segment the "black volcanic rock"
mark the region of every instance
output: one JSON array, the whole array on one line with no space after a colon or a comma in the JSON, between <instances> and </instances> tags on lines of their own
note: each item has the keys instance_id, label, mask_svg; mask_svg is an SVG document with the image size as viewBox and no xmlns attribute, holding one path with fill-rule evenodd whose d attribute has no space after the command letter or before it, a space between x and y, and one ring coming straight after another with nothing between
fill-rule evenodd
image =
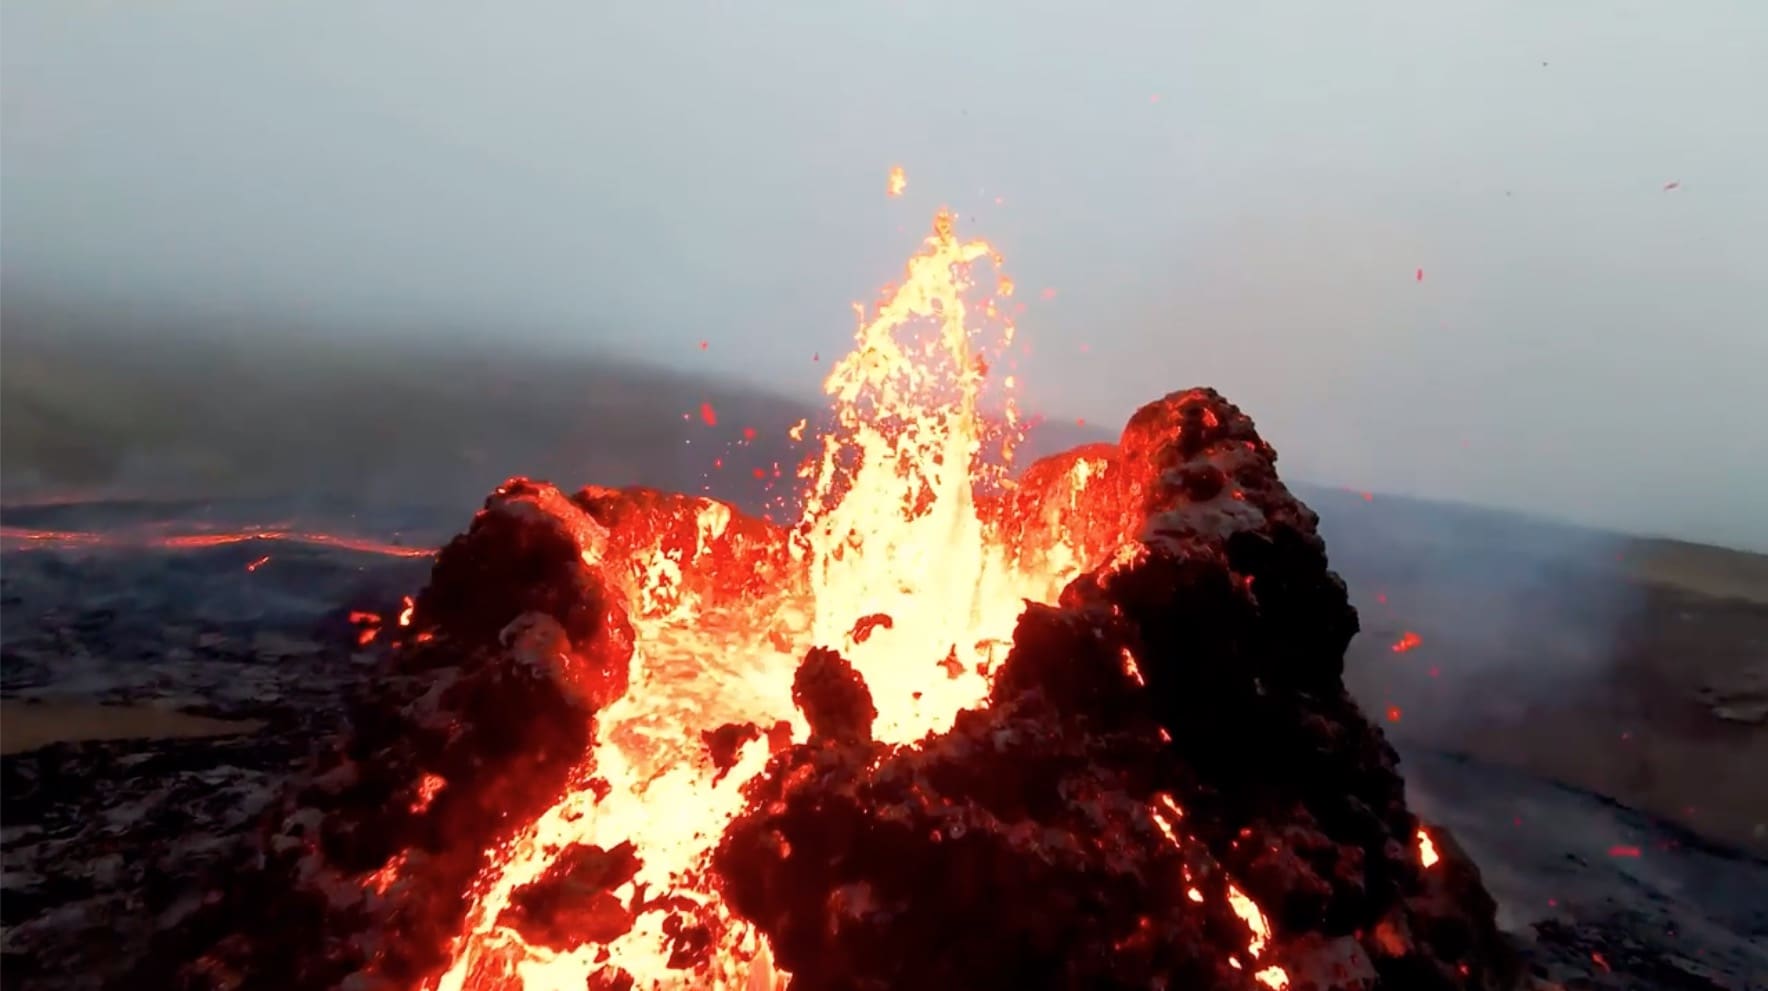
<instances>
[{"instance_id":1,"label":"black volcanic rock","mask_svg":"<svg viewBox=\"0 0 1768 991\"><path fill-rule=\"evenodd\" d=\"M812 648L795 673L792 693L795 705L807 716L813 739L835 743L864 745L872 741L872 725L878 715L870 691L860 674L836 652L823 648Z\"/></svg>"},{"instance_id":2,"label":"black volcanic rock","mask_svg":"<svg viewBox=\"0 0 1768 991\"><path fill-rule=\"evenodd\" d=\"M729 904L769 934L777 960L794 975L793 988L1147 987L1157 974L1179 987L1253 989L1249 976L1229 965L1227 947L1245 946L1246 930L1225 906L1222 877L1199 844L1168 845L1148 810L1149 782L1132 780L1134 767L1154 761L1159 744L1154 735L1069 733L1057 713L1039 703L964 713L954 728L920 747L893 752L878 746L800 746L786 752L754 786L750 814L733 825L715 857ZM1186 893L1193 886L1214 896L1199 906Z\"/></svg>"},{"instance_id":3,"label":"black volcanic rock","mask_svg":"<svg viewBox=\"0 0 1768 991\"><path fill-rule=\"evenodd\" d=\"M1146 406L1132 418L1117 452L1092 451L1098 484L1075 486L1074 455L1042 471L1035 465L1002 518L1064 505L1068 523L1103 534L1136 517L1125 542L1065 590L1058 605L1027 608L986 710L963 713L951 731L893 752L862 738L796 747L775 758L715 858L731 905L767 932L797 991L845 988L1252 988L1262 967L1281 965L1290 988L1464 989L1509 987L1518 977L1476 870L1439 831L1436 864L1423 867L1394 752L1341 686L1342 652L1358 625L1342 584L1329 570L1313 516L1277 480L1274 452L1240 411L1211 390L1191 390ZM1266 910L1269 947L1231 909L1230 882ZM1035 490L1037 481L1066 488L1057 500Z\"/></svg>"},{"instance_id":4,"label":"black volcanic rock","mask_svg":"<svg viewBox=\"0 0 1768 991\"><path fill-rule=\"evenodd\" d=\"M589 751L592 716L625 690L633 643L621 602L583 555L602 535L601 528L555 489L516 479L497 490L467 533L446 546L415 609L414 621L371 689L351 707L350 732L265 815L259 847L208 895L201 909L163 934L148 961L119 986L222 989L399 988L439 972L465 917L472 882L485 864L485 853L556 800ZM522 904L529 926L543 929L560 914L579 911L570 899L534 897Z\"/></svg>"}]
</instances>

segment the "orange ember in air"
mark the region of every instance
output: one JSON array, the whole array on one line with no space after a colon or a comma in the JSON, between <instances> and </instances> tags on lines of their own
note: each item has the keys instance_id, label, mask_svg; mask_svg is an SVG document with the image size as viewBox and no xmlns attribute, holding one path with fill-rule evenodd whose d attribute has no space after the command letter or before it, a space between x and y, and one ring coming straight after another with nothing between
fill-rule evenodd
<instances>
[{"instance_id":1,"label":"orange ember in air","mask_svg":"<svg viewBox=\"0 0 1768 991\"><path fill-rule=\"evenodd\" d=\"M1419 848L1419 863L1426 868L1430 868L1438 862L1439 858L1434 842L1426 830L1421 826L1416 832Z\"/></svg>"},{"instance_id":2,"label":"orange ember in air","mask_svg":"<svg viewBox=\"0 0 1768 991\"><path fill-rule=\"evenodd\" d=\"M1422 643L1422 639L1417 633L1410 631L1405 631L1397 641L1390 646L1390 650L1395 653L1404 653L1419 647ZM1386 596L1382 596L1383 602Z\"/></svg>"},{"instance_id":3,"label":"orange ember in air","mask_svg":"<svg viewBox=\"0 0 1768 991\"><path fill-rule=\"evenodd\" d=\"M907 184L906 173L901 165L891 168L887 178L887 195L893 198L899 197L905 192Z\"/></svg>"},{"instance_id":4,"label":"orange ember in air","mask_svg":"<svg viewBox=\"0 0 1768 991\"><path fill-rule=\"evenodd\" d=\"M356 641L359 646L364 646L374 641L380 633L383 618L377 613L363 611L351 611L348 615L348 620L350 624L358 628Z\"/></svg>"},{"instance_id":5,"label":"orange ember in air","mask_svg":"<svg viewBox=\"0 0 1768 991\"><path fill-rule=\"evenodd\" d=\"M446 781L437 775L425 773L420 780L417 794L409 807L410 811L415 814L421 814L428 809L438 793L445 787Z\"/></svg>"}]
</instances>

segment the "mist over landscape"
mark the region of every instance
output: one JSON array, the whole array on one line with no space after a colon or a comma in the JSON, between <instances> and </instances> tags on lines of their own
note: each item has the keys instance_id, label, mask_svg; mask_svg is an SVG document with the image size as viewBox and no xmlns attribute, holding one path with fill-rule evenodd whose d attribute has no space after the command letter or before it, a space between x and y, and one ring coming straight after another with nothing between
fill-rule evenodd
<instances>
[{"instance_id":1,"label":"mist over landscape","mask_svg":"<svg viewBox=\"0 0 1768 991\"><path fill-rule=\"evenodd\" d=\"M908 3L869 13L798 3L603 12L550 2L517 19L462 4L338 9L319 19L272 5L6 6L0 300L0 492L12 506L110 496L155 500L259 499L324 515L342 506L424 507L442 539L506 476L710 493L778 519L795 514L793 422L827 411L821 379L852 343L852 304L897 278L942 205L1001 251L1022 303L1016 371L1034 457L1115 435L1136 406L1179 388L1211 384L1242 406L1281 453L1283 477L1310 503L1364 618L1362 693L1373 706L1415 694L1436 732L1491 735L1491 707L1456 706L1454 693L1486 692L1517 735L1539 707L1604 696L1624 649L1645 650L1646 582L1749 600L1765 574L1759 559L1634 536L1768 550L1768 407L1761 388L1768 197L1755 173L1768 127L1739 101L1762 85L1768 17L1755 7L1499 3L1450 12L1359 2L1316 13L1268 2L1213 9L1140 3L1087 13L1065 7ZM1387 651L1408 630L1457 647L1452 679ZM891 167L905 169L904 195L885 195Z\"/></svg>"},{"instance_id":2,"label":"mist over landscape","mask_svg":"<svg viewBox=\"0 0 1768 991\"><path fill-rule=\"evenodd\" d=\"M958 211L961 232L993 239L1022 288L1023 381L1029 410L1113 430L1136 404L1189 384L1214 384L1253 414L1294 477L1324 484L1523 510L1588 526L1752 548L1768 547L1768 442L1760 378L1768 197L1756 175L1768 127L1739 102L1761 88L1766 14L1750 4L1491 4L1447 11L1365 2L1314 11L1257 3L1227 7L897 4L868 13L800 3L613 11L544 3L519 18L465 4L339 8L320 18L279 5L176 3L124 8L26 1L5 8L3 210L6 488L205 484L421 485L458 500L509 473L697 479L709 469L701 448L641 467L632 452L723 443L679 416L708 398L815 406L826 361L849 346L849 303L895 277L940 204ZM885 171L902 164L910 184L900 200L884 196ZM643 407L614 414L623 381Z\"/></svg>"}]
</instances>

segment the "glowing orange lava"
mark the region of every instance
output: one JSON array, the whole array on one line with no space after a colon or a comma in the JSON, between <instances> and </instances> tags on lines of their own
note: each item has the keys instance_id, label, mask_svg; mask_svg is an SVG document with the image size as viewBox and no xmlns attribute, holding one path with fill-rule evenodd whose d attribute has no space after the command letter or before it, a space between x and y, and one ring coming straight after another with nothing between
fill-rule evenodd
<instances>
[{"instance_id":1,"label":"glowing orange lava","mask_svg":"<svg viewBox=\"0 0 1768 991\"><path fill-rule=\"evenodd\" d=\"M832 426L818 438L800 420L789 434L814 446L801 470L805 511L787 546L795 578L745 599L696 583L732 541L734 511L712 499L699 501L688 547L659 535L655 546L609 550L601 536L585 535L582 555L624 591L637 645L627 692L595 714L593 751L553 806L488 854L450 964L426 991L546 991L617 986L615 975L630 975L636 988L780 989L787 983L761 935L723 906L711 875L710 854L745 802L743 790L770 756L765 734L743 746L728 772L715 768L701 732L729 724L788 725L796 742L809 734L791 694L797 664L814 645L836 649L864 676L878 713L872 732L883 743L909 744L950 727L959 710L983 704L1025 600L1052 602L1067 583L1100 561L1060 524L1061 505L1041 506L1046 526L1006 535L985 507L1012 488L1007 474L1024 425L1014 405L1012 376L991 380L990 367L1014 340L1007 301L1014 290L989 243L957 237L951 215L942 211L902 277L871 309L857 305L856 347L832 367L823 385L832 402ZM565 951L527 942L507 916L513 893L544 875L564 851L579 844L611 850L630 842L642 864L634 877L615 891L632 922L626 932ZM433 556L436 551L278 526L206 533L56 531L8 527L0 528L7 547L188 549L260 542L300 543L399 557ZM1247 929L1245 950L1227 958L1268 988L1286 988L1288 975L1268 959L1273 933L1260 907L1230 882L1226 900ZM704 967L671 966L671 927L686 915L705 927L717 950ZM1164 792L1147 809L1153 825L1177 848L1185 812ZM1072 504L1103 474L1102 465L1082 456L1068 470L1062 489ZM385 895L407 866L402 852L363 880L364 890ZM359 644L373 643L391 625L378 613L358 612L350 615ZM411 807L420 812L449 787L444 778L426 774ZM395 618L398 628L412 624L415 603L407 596ZM1138 660L1125 650L1124 671L1141 683ZM907 186L898 167L887 183L893 197ZM1188 899L1205 901L1186 873ZM710 426L718 415L707 403L699 415ZM1434 852L1420 831L1426 862Z\"/></svg>"},{"instance_id":2,"label":"glowing orange lava","mask_svg":"<svg viewBox=\"0 0 1768 991\"><path fill-rule=\"evenodd\" d=\"M958 710L981 703L989 688L988 670L1008 642L1024 599L1048 601L1088 564L1075 548L1007 548L986 526L978 503L1003 480L1021 424L1007 394L1004 422L992 425L981 415L990 359L1012 342L1013 328L1001 303L1012 290L989 243L957 238L950 215L942 212L901 280L869 314L860 306L855 350L835 365L824 384L833 401L834 424L804 468L806 510L790 549L808 576L808 587L733 606L702 601L686 578L696 560L731 524L729 507L707 501L698 516L699 546L688 553L660 547L638 558L629 607L639 645L628 693L597 716L597 747L580 783L504 849L494 851L453 964L435 986L447 990L500 986L514 976L525 989L583 988L599 973L626 972L642 987L777 988L785 984L757 933L724 910L708 877L708 856L727 824L743 807L742 785L763 769L768 749L759 740L743 748L731 773L716 773L698 731L728 723L790 724L798 741L808 732L790 697L795 664L812 645L836 647L865 676L878 711L874 732L881 741L907 743L949 727ZM638 912L632 929L609 943L562 953L529 944L500 920L514 890L540 877L560 850L576 842L610 847L636 842L644 863L629 892L661 892L696 904L720 947L709 972L671 971L662 912ZM1270 934L1258 907L1231 889L1251 935L1249 954L1256 960ZM1170 837L1182 814L1169 798L1152 815ZM1274 966L1255 975L1273 988L1287 980ZM993 286L975 285L981 267L993 272ZM893 169L889 190L899 194L906 180Z\"/></svg>"},{"instance_id":3,"label":"glowing orange lava","mask_svg":"<svg viewBox=\"0 0 1768 991\"><path fill-rule=\"evenodd\" d=\"M906 173L901 165L892 167L888 174L886 192L891 198L899 197L905 192L907 184Z\"/></svg>"},{"instance_id":4,"label":"glowing orange lava","mask_svg":"<svg viewBox=\"0 0 1768 991\"><path fill-rule=\"evenodd\" d=\"M1435 865L1440 859L1433 840L1424 827L1419 827L1416 835L1419 846L1419 861L1422 866L1427 869Z\"/></svg>"},{"instance_id":5,"label":"glowing orange lava","mask_svg":"<svg viewBox=\"0 0 1768 991\"><path fill-rule=\"evenodd\" d=\"M91 548L138 549L199 549L253 542L307 544L372 555L412 558L435 556L435 548L414 547L331 533L275 528L264 528L215 533L99 532L0 526L0 545L19 550ZM268 558L262 558L247 567L254 571Z\"/></svg>"},{"instance_id":6,"label":"glowing orange lava","mask_svg":"<svg viewBox=\"0 0 1768 991\"><path fill-rule=\"evenodd\" d=\"M989 396L989 366L1013 339L999 257L986 241L960 239L943 211L902 277L873 308L857 307L856 348L833 366L824 384L834 417L802 469L805 512L787 547L797 580L767 583L755 597L741 599L704 583L738 530L730 506L700 500L685 544L678 531L650 547L612 549L594 533L581 539L585 561L602 567L624 591L637 645L627 692L596 714L594 750L557 803L488 856L450 966L430 987L436 991L615 987L618 974L630 975L636 988L781 989L788 977L773 966L765 939L722 905L709 866L710 853L746 801L742 787L762 770L770 753L765 738L744 745L728 773L715 769L701 733L727 724L788 725L798 742L809 732L791 697L797 663L813 645L835 648L866 678L878 715L872 731L880 742L908 744L949 728L960 709L982 705L1025 600L1048 601L1093 562L1054 525L1031 538L998 534L984 508L1003 488L1021 425L1008 388ZM631 842L642 866L616 893L631 922L625 932L566 951L528 943L508 916L514 892L542 877L568 848L591 845L609 850ZM1228 889L1233 908L1248 925L1247 958L1265 967L1253 976L1274 989L1286 985L1284 971L1259 959L1272 936L1264 915L1237 887ZM705 967L671 968L671 929L685 915L707 930L717 950ZM1174 844L1184 813L1164 794L1148 812ZM1083 459L1073 469L1071 493L1079 494L1096 475Z\"/></svg>"},{"instance_id":7,"label":"glowing orange lava","mask_svg":"<svg viewBox=\"0 0 1768 991\"><path fill-rule=\"evenodd\" d=\"M906 743L948 727L959 709L981 703L990 685L985 673L1008 642L1024 598L1048 600L1081 569L1075 555L1048 555L1070 563L1058 573L1025 574L988 535L976 500L1005 474L1018 422L1008 403L1008 424L990 425L981 413L989 360L1011 341L996 253L985 241L957 238L950 215L942 213L902 279L868 314L861 306L855 350L832 368L824 387L833 400L834 423L803 470L806 511L790 546L809 586L736 606L702 601L685 577L695 564L675 548L638 554L629 607L639 646L628 693L597 716L597 745L584 782L494 857L453 965L436 986L448 990L486 986L513 972L527 989L580 988L604 966L633 974L638 987L768 988L782 983L758 934L725 912L706 876L708 854L743 803L741 787L766 764L765 743L747 745L730 774L716 773L698 733L727 723L790 724L800 741L808 732L790 697L796 662L814 645L834 646L865 675L880 714L874 729L880 740ZM610 847L631 839L644 863L630 890L666 893L702 906L696 917L712 921L721 950L710 974L670 970L662 912L639 913L631 931L609 943L564 954L531 945L498 921L515 889L539 877L559 850L575 842ZM701 553L731 525L730 508L707 500L697 519ZM997 275L990 286L973 284L988 271Z\"/></svg>"}]
</instances>

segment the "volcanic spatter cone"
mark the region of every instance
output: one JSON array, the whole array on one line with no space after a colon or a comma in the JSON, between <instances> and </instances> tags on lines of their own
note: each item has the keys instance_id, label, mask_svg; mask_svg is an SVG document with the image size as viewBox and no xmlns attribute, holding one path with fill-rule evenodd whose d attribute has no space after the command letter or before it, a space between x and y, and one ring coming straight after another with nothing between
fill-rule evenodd
<instances>
[{"instance_id":1,"label":"volcanic spatter cone","mask_svg":"<svg viewBox=\"0 0 1768 991\"><path fill-rule=\"evenodd\" d=\"M827 695L804 703L832 728L779 755L751 788L749 809L726 832L715 859L730 905L760 926L797 988L1456 988L1504 986L1514 977L1476 871L1438 829L1428 835L1406 808L1394 752L1343 691L1342 655L1358 624L1341 581L1329 571L1314 517L1276 478L1274 453L1240 411L1211 390L1189 390L1142 408L1114 448L1087 448L1034 465L992 522L1038 547L1028 530L1056 518L1101 565L1068 584L1055 605L1027 604L985 707L960 713L952 729L907 748L873 744L865 731L867 705L848 677L816 676ZM837 668L840 659L812 653L804 667Z\"/></svg>"},{"instance_id":2,"label":"volcanic spatter cone","mask_svg":"<svg viewBox=\"0 0 1768 991\"><path fill-rule=\"evenodd\" d=\"M268 817L258 854L168 934L143 980L189 988L627 988L657 985L819 989L930 988L1414 989L1507 987L1515 977L1478 874L1442 828L1422 826L1407 809L1393 751L1344 692L1340 669L1358 620L1326 559L1314 516L1277 480L1273 452L1239 410L1210 389L1174 393L1137 411L1117 444L1087 447L1034 464L1004 496L976 506L983 529L1022 571L1074 577L1048 602L1026 602L1002 654L959 650L905 662L928 685L985 675L986 694L939 731L895 743L875 732L884 700L846 655L897 621L887 613L857 615L843 643L803 645L808 622L796 613L815 567L796 534L710 500L637 489L561 491L517 478L494 492L467 532L446 547L374 694L355 709L352 730ZM735 625L774 653L775 688L744 696L714 633ZM712 692L682 692L697 679L717 682Z\"/></svg>"}]
</instances>

